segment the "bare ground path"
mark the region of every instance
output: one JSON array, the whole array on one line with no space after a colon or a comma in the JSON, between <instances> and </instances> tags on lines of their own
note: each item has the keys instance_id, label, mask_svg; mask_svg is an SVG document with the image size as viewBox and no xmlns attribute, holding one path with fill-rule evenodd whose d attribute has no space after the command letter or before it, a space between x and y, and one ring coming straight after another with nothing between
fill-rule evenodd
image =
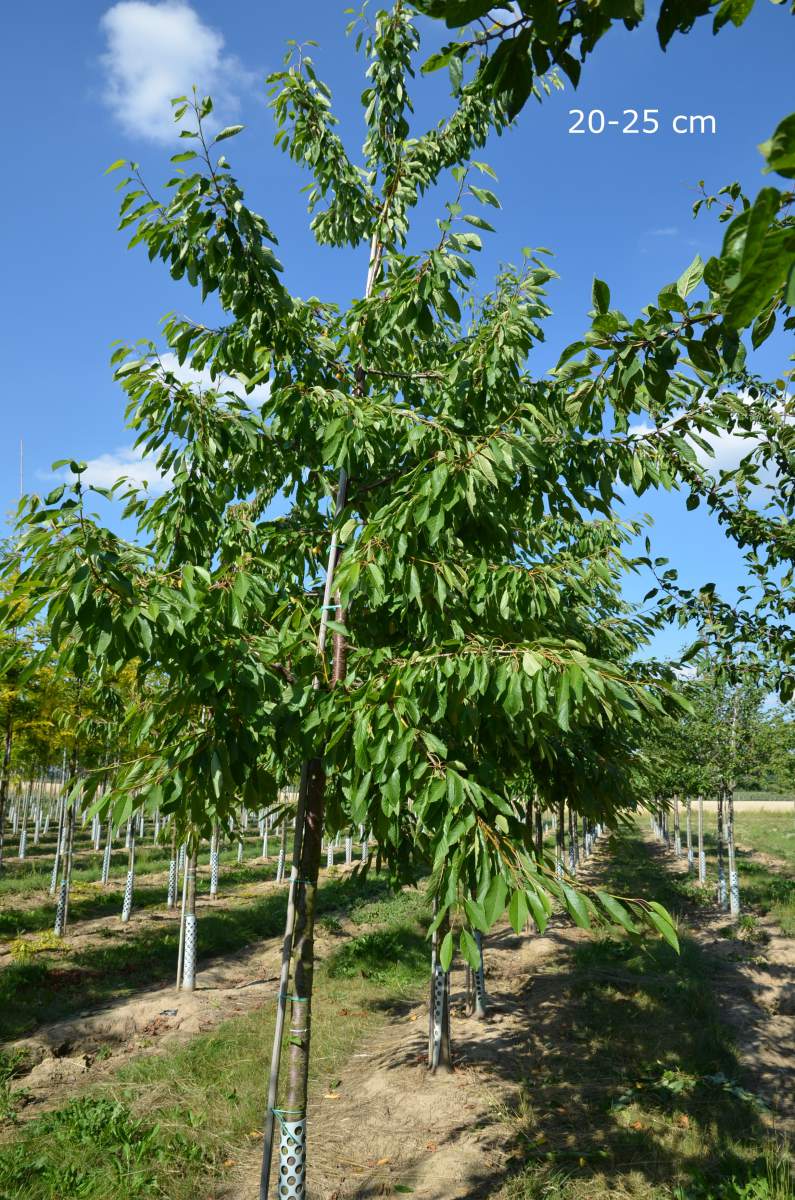
<instances>
[{"instance_id":1,"label":"bare ground path","mask_svg":"<svg viewBox=\"0 0 795 1200\"><path fill-rule=\"evenodd\" d=\"M486 1023L462 1016L462 972L452 974L455 1072L430 1077L425 1066L428 1012L425 1002L394 1013L389 1023L365 1041L351 1058L335 1092L310 1102L308 1126L311 1200L362 1200L405 1192L426 1200L497 1200L524 1157L529 1143L510 1113L527 1106L528 1081L535 1111L525 1123L538 1147L546 1143L575 1156L586 1124L608 1158L615 1133L605 1109L605 1089L591 1070L576 1022L575 981L570 952L589 935L554 920L544 935L517 936L504 928L488 939L486 959L490 1012ZM795 1133L795 941L781 936L770 922L763 922L767 940L763 948L726 936L727 916L707 906L690 905L687 914L688 930L708 958L722 1017L733 1033L746 1086L761 1097L770 1109L763 1123L781 1132ZM258 1156L253 1149L237 1177L219 1194L223 1200L257 1200ZM661 1137L649 1156L671 1181L682 1162ZM610 864L604 841L588 865L586 877L603 880ZM644 850L676 873L687 867L647 837ZM600 1182L612 1196L610 1167L599 1168ZM615 1175L615 1194L625 1194L619 1163ZM655 1131L647 1128L634 1136L654 1144ZM562 1056L570 1066L561 1073Z\"/></svg>"},{"instance_id":2,"label":"bare ground path","mask_svg":"<svg viewBox=\"0 0 795 1200\"><path fill-rule=\"evenodd\" d=\"M731 1027L740 1060L752 1090L761 1096L771 1111L773 1121L789 1134L795 1133L795 940L784 936L770 917L758 916L756 922L757 932L752 942L728 936L733 924L727 913L712 903L692 910L689 921L692 934L714 962L713 986L720 1003L722 1019ZM669 869L681 875L687 875L687 862L649 839L649 852L660 857ZM788 864L754 852L755 856L785 871L790 869Z\"/></svg>"}]
</instances>

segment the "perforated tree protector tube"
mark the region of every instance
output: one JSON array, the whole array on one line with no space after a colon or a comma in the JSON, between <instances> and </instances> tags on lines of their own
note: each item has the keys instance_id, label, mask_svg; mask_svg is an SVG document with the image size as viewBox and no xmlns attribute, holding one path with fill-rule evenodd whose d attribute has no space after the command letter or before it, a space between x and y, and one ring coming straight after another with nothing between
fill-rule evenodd
<instances>
[{"instance_id":1,"label":"perforated tree protector tube","mask_svg":"<svg viewBox=\"0 0 795 1200\"><path fill-rule=\"evenodd\" d=\"M66 907L66 897L67 883L65 877L61 883L56 910L54 929L55 936L61 936L63 932L65 911Z\"/></svg>"},{"instance_id":2,"label":"perforated tree protector tube","mask_svg":"<svg viewBox=\"0 0 795 1200\"><path fill-rule=\"evenodd\" d=\"M740 898L738 874L736 868L730 869L729 884L729 895L730 911L733 916L738 916L740 912Z\"/></svg>"},{"instance_id":3,"label":"perforated tree protector tube","mask_svg":"<svg viewBox=\"0 0 795 1200\"><path fill-rule=\"evenodd\" d=\"M111 858L112 844L112 835L109 828L104 852L101 879L101 883L104 885L108 883Z\"/></svg>"},{"instance_id":4,"label":"perforated tree protector tube","mask_svg":"<svg viewBox=\"0 0 795 1200\"><path fill-rule=\"evenodd\" d=\"M434 966L433 979L433 1010L431 1067L434 1069L438 1068L442 1041L446 984L445 973L440 963L436 962Z\"/></svg>"},{"instance_id":5,"label":"perforated tree protector tube","mask_svg":"<svg viewBox=\"0 0 795 1200\"><path fill-rule=\"evenodd\" d=\"M134 868L130 867L127 873L121 918L123 923L127 923L129 921L132 909L134 882Z\"/></svg>"},{"instance_id":6,"label":"perforated tree protector tube","mask_svg":"<svg viewBox=\"0 0 795 1200\"><path fill-rule=\"evenodd\" d=\"M306 1194L305 1170L306 1160L306 1118L300 1114L294 1114L300 1119L294 1119L293 1115L274 1108L274 1113L279 1121L281 1133L280 1139L278 1196L279 1200L305 1200Z\"/></svg>"},{"instance_id":7,"label":"perforated tree protector tube","mask_svg":"<svg viewBox=\"0 0 795 1200\"><path fill-rule=\"evenodd\" d=\"M219 835L213 833L213 839L210 843L210 896L216 896L219 892Z\"/></svg>"},{"instance_id":8,"label":"perforated tree protector tube","mask_svg":"<svg viewBox=\"0 0 795 1200\"><path fill-rule=\"evenodd\" d=\"M480 931L475 931L475 940L478 948L479 958L479 965L474 974L475 998L474 1015L478 1018L483 1018L486 1014L486 997L483 955L482 935Z\"/></svg>"},{"instance_id":9,"label":"perforated tree protector tube","mask_svg":"<svg viewBox=\"0 0 795 1200\"><path fill-rule=\"evenodd\" d=\"M353 838L349 836L346 836L345 841L345 864L350 866L352 863Z\"/></svg>"},{"instance_id":10,"label":"perforated tree protector tube","mask_svg":"<svg viewBox=\"0 0 795 1200\"><path fill-rule=\"evenodd\" d=\"M183 990L191 991L195 989L196 946L197 932L197 919L195 914L187 913L185 920L185 937L182 985Z\"/></svg>"}]
</instances>

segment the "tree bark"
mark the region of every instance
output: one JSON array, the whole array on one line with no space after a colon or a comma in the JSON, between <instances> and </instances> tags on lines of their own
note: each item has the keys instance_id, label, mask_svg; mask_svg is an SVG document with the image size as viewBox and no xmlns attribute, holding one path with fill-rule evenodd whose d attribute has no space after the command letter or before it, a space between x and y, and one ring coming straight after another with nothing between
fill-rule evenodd
<instances>
[{"instance_id":1,"label":"tree bark","mask_svg":"<svg viewBox=\"0 0 795 1200\"><path fill-rule=\"evenodd\" d=\"M717 808L717 858L718 880L717 896L719 905L724 908L726 904L726 883L724 861L724 794L722 786L718 791Z\"/></svg>"},{"instance_id":2,"label":"tree bark","mask_svg":"<svg viewBox=\"0 0 795 1200\"><path fill-rule=\"evenodd\" d=\"M11 714L9 712L6 722L2 771L0 775L0 872L3 868L5 825L5 815L10 775L10 765L13 737L13 723Z\"/></svg>"},{"instance_id":3,"label":"tree bark","mask_svg":"<svg viewBox=\"0 0 795 1200\"><path fill-rule=\"evenodd\" d=\"M311 1031L311 1007L314 973L314 924L318 875L320 863L325 791L325 774L321 757L316 757L308 763L306 801L299 873L296 889L295 926L293 941L293 968L294 990L291 1002L291 1021L287 1070L286 1106L289 1114L305 1114L306 1109Z\"/></svg>"}]
</instances>

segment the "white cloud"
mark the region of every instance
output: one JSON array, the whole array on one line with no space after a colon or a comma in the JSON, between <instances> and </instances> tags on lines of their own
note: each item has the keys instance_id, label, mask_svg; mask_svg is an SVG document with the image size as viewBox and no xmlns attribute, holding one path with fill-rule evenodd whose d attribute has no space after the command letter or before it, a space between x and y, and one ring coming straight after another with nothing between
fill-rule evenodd
<instances>
[{"instance_id":1,"label":"white cloud","mask_svg":"<svg viewBox=\"0 0 795 1200\"><path fill-rule=\"evenodd\" d=\"M670 226L653 229L648 231L647 232L648 236L657 237L674 237L678 235L679 231L678 227Z\"/></svg>"},{"instance_id":2,"label":"white cloud","mask_svg":"<svg viewBox=\"0 0 795 1200\"><path fill-rule=\"evenodd\" d=\"M258 385L247 395L243 384L237 380L225 376L216 380L212 379L209 368L197 370L185 364L180 364L174 352L166 352L159 357L165 370L172 373L182 382L196 386L204 390L208 389L231 392L240 397L253 409L259 408L268 397L270 385L266 382Z\"/></svg>"},{"instance_id":3,"label":"white cloud","mask_svg":"<svg viewBox=\"0 0 795 1200\"><path fill-rule=\"evenodd\" d=\"M224 53L224 37L203 22L193 8L182 0L121 0L106 11L99 22L108 46L100 61L105 73L104 101L128 134L167 144L179 135L173 120L170 100L179 95L190 95L194 84L203 95L212 93L218 116L235 114L239 107L239 89L250 85L251 76L234 56Z\"/></svg>"},{"instance_id":4,"label":"white cloud","mask_svg":"<svg viewBox=\"0 0 795 1200\"><path fill-rule=\"evenodd\" d=\"M724 431L714 435L705 432L701 435L712 450L712 455L708 454L699 446L694 446L698 459L702 466L714 474L721 470L733 470L739 465L740 461L759 445L763 438L763 430L755 424L746 435ZM655 427L646 421L630 427L629 436L640 437L652 433ZM784 415L786 396L774 405L779 414ZM739 399L748 402L747 393L740 391L737 395Z\"/></svg>"},{"instance_id":5,"label":"white cloud","mask_svg":"<svg viewBox=\"0 0 795 1200\"><path fill-rule=\"evenodd\" d=\"M753 449L757 441L752 437L743 437L725 432L718 435L704 434L704 440L712 447L713 455L706 454L700 446L694 446L700 464L711 471L731 469L735 468L743 457ZM628 434L634 437L643 437L653 432L655 427L647 423L641 423L630 427Z\"/></svg>"},{"instance_id":6,"label":"white cloud","mask_svg":"<svg viewBox=\"0 0 795 1200\"><path fill-rule=\"evenodd\" d=\"M170 486L171 478L170 472L164 475L159 472L153 460L142 456L141 452L132 446L121 446L112 452L103 454L86 461L86 468L82 475L82 480L86 485L109 488L121 478L126 477L132 483L138 485L148 484L150 494L157 495L162 494ZM51 484L55 481L73 481L74 477L67 468L54 474L50 472L38 472L38 477L44 482Z\"/></svg>"}]
</instances>

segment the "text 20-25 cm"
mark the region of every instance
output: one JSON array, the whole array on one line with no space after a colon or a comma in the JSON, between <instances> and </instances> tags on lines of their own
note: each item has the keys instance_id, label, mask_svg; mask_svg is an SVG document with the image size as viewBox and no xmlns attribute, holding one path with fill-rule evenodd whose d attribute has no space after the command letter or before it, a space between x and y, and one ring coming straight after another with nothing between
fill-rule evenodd
<instances>
[{"instance_id":1,"label":"text 20-25 cm","mask_svg":"<svg viewBox=\"0 0 795 1200\"><path fill-rule=\"evenodd\" d=\"M569 134L601 134L610 129L628 135L653 135L668 127L677 135L695 135L716 134L717 124L715 116L710 114L675 114L669 121L665 117L661 126L660 109L646 108L642 110L627 108L623 110L621 120L607 118L603 110L596 108L587 111L575 108L569 110L570 117L574 118L568 129Z\"/></svg>"}]
</instances>

